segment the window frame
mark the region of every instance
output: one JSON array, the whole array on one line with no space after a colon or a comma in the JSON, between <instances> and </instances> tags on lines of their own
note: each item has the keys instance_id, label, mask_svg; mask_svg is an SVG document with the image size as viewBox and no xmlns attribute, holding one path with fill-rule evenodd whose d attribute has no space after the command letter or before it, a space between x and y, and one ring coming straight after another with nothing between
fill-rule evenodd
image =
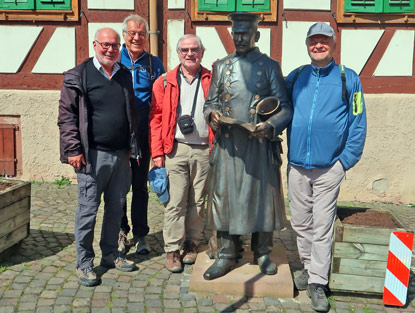
<instances>
[{"instance_id":1,"label":"window frame","mask_svg":"<svg viewBox=\"0 0 415 313\"><path fill-rule=\"evenodd\" d=\"M337 6L336 21L339 23L374 23L378 24L401 23L415 23L415 12L394 12L378 13L356 12L345 12L345 0L337 0Z\"/></svg>"},{"instance_id":2,"label":"window frame","mask_svg":"<svg viewBox=\"0 0 415 313\"><path fill-rule=\"evenodd\" d=\"M228 21L227 15L230 13L235 11L198 11L199 4L199 0L194 0L196 1L192 1L191 8L191 15L192 21ZM260 15L262 21L267 22L272 22L277 21L277 0L270 0L270 11L245 11L252 13Z\"/></svg>"},{"instance_id":3,"label":"window frame","mask_svg":"<svg viewBox=\"0 0 415 313\"><path fill-rule=\"evenodd\" d=\"M24 9L20 10L16 9L0 9L0 21L60 21L64 22L73 21L79 21L79 0L71 0L70 10L61 10L63 9L55 10L51 10L39 9L41 10Z\"/></svg>"}]
</instances>

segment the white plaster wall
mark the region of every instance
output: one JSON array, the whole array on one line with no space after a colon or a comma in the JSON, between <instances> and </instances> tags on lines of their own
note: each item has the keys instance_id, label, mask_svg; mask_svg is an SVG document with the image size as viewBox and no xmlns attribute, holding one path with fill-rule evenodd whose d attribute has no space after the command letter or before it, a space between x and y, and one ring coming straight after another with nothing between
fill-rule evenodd
<instances>
[{"instance_id":1,"label":"white plaster wall","mask_svg":"<svg viewBox=\"0 0 415 313\"><path fill-rule=\"evenodd\" d=\"M176 48L177 41L184 35L184 20L168 20L167 23L167 71L171 70L179 64L179 59L177 55Z\"/></svg>"},{"instance_id":2,"label":"white plaster wall","mask_svg":"<svg viewBox=\"0 0 415 313\"><path fill-rule=\"evenodd\" d=\"M53 35L46 46L34 67L32 72L37 73L62 73L67 70L74 67L76 64L75 33L75 28L65 28L61 27L56 29Z\"/></svg>"},{"instance_id":3,"label":"white plaster wall","mask_svg":"<svg viewBox=\"0 0 415 313\"><path fill-rule=\"evenodd\" d=\"M134 0L88 0L87 4L89 9L118 10L134 10Z\"/></svg>"},{"instance_id":4,"label":"white plaster wall","mask_svg":"<svg viewBox=\"0 0 415 313\"><path fill-rule=\"evenodd\" d=\"M37 39L43 27L31 26L0 26L0 42L2 43L2 47L0 50L0 73L16 73L20 68L28 53Z\"/></svg>"},{"instance_id":5,"label":"white plaster wall","mask_svg":"<svg viewBox=\"0 0 415 313\"><path fill-rule=\"evenodd\" d=\"M366 201L400 202L404 203L415 202L415 146L412 138L415 131L414 115L415 95L395 94L386 94L376 95L365 95L368 125L368 131L365 148L361 161L353 168L347 172L346 179L341 186L340 200L349 201L353 200ZM22 136L23 172L22 180L46 180L51 182L62 175L75 179L75 175L71 167L60 163L59 158L59 134L57 124L59 91L0 90L0 114L21 115ZM286 139L283 144L285 154L282 170L284 187L286 184Z\"/></svg>"},{"instance_id":6,"label":"white plaster wall","mask_svg":"<svg viewBox=\"0 0 415 313\"><path fill-rule=\"evenodd\" d=\"M341 63L357 72L359 74L365 65L367 61L372 53L378 42L385 30L377 30L373 29L367 30L362 29L358 30L347 30L343 29L341 36Z\"/></svg>"},{"instance_id":7,"label":"white plaster wall","mask_svg":"<svg viewBox=\"0 0 415 313\"><path fill-rule=\"evenodd\" d=\"M121 42L122 45L124 42L122 35L122 23L89 23L88 26L88 35L89 41L88 39L89 45L89 55L94 57L95 53L93 48L93 44L95 34L98 29L106 27L112 28L116 31L117 31L120 36Z\"/></svg>"},{"instance_id":8,"label":"white plaster wall","mask_svg":"<svg viewBox=\"0 0 415 313\"><path fill-rule=\"evenodd\" d=\"M60 163L59 143L59 132L57 124L58 111L59 91L55 91L11 90L0 90L0 115L21 115L22 151L22 175L20 178L24 180L43 180L52 181L63 175L72 179L76 177L73 169L69 166Z\"/></svg>"},{"instance_id":9,"label":"white plaster wall","mask_svg":"<svg viewBox=\"0 0 415 313\"><path fill-rule=\"evenodd\" d=\"M414 35L415 31L411 30L397 30L394 35L375 71L373 76L412 76L413 59L414 47Z\"/></svg>"},{"instance_id":10,"label":"white plaster wall","mask_svg":"<svg viewBox=\"0 0 415 313\"><path fill-rule=\"evenodd\" d=\"M310 26L316 22L294 22L288 21L286 24L284 21L282 44L282 60L281 62L283 75L286 76L293 70L301 65L310 63L310 59L308 55L305 43L306 35L308 30Z\"/></svg>"},{"instance_id":11,"label":"white plaster wall","mask_svg":"<svg viewBox=\"0 0 415 313\"><path fill-rule=\"evenodd\" d=\"M321 10L330 11L330 4L331 0L284 0L284 9L308 10Z\"/></svg>"},{"instance_id":12,"label":"white plaster wall","mask_svg":"<svg viewBox=\"0 0 415 313\"><path fill-rule=\"evenodd\" d=\"M214 61L222 58L227 55L226 51L221 41L215 28L213 27L196 27L196 34L201 38L202 42L206 49L202 62L202 65L210 70Z\"/></svg>"},{"instance_id":13,"label":"white plaster wall","mask_svg":"<svg viewBox=\"0 0 415 313\"><path fill-rule=\"evenodd\" d=\"M185 0L168 0L168 9L184 9L185 7Z\"/></svg>"}]
</instances>

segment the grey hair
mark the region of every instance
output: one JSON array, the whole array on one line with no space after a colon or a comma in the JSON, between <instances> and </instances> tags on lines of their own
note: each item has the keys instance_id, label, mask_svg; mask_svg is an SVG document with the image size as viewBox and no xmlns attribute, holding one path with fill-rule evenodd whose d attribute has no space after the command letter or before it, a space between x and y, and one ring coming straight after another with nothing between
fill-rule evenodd
<instances>
[{"instance_id":1,"label":"grey hair","mask_svg":"<svg viewBox=\"0 0 415 313\"><path fill-rule=\"evenodd\" d=\"M98 36L101 31L105 29L109 29L113 30L116 34L118 38L118 41L120 41L120 34L119 36L118 32L111 28L107 27L105 27L98 29L95 33L94 40L95 42L98 38Z\"/></svg>"},{"instance_id":2,"label":"grey hair","mask_svg":"<svg viewBox=\"0 0 415 313\"><path fill-rule=\"evenodd\" d=\"M178 41L176 47L176 51L178 51L180 47L181 41L188 38L194 38L198 43L198 44L202 51L206 50L205 49L199 36L192 34L184 34Z\"/></svg>"},{"instance_id":3,"label":"grey hair","mask_svg":"<svg viewBox=\"0 0 415 313\"><path fill-rule=\"evenodd\" d=\"M334 32L332 36L331 38L332 38L334 43L336 43L336 36ZM305 43L306 41L306 46L308 44L307 41L309 38L310 37L307 37Z\"/></svg>"},{"instance_id":4,"label":"grey hair","mask_svg":"<svg viewBox=\"0 0 415 313\"><path fill-rule=\"evenodd\" d=\"M147 21L142 17L136 14L131 14L124 19L122 29L123 33L126 33L127 31L127 25L129 21L133 21L137 26L143 24L145 25L146 33L147 37L149 34L149 26Z\"/></svg>"}]
</instances>

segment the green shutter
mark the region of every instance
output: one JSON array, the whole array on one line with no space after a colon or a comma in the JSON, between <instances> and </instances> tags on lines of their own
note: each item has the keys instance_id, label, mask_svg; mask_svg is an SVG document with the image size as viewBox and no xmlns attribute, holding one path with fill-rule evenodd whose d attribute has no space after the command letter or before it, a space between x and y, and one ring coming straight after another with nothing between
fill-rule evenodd
<instances>
[{"instance_id":1,"label":"green shutter","mask_svg":"<svg viewBox=\"0 0 415 313\"><path fill-rule=\"evenodd\" d=\"M199 0L198 6L198 10L201 11L219 11L230 12L235 11L236 6L235 5L235 0Z\"/></svg>"},{"instance_id":2,"label":"green shutter","mask_svg":"<svg viewBox=\"0 0 415 313\"><path fill-rule=\"evenodd\" d=\"M71 0L36 0L36 9L39 10L71 10Z\"/></svg>"},{"instance_id":3,"label":"green shutter","mask_svg":"<svg viewBox=\"0 0 415 313\"><path fill-rule=\"evenodd\" d=\"M385 0L384 3L384 12L387 13L394 13L409 12L414 13L414 0Z\"/></svg>"},{"instance_id":4,"label":"green shutter","mask_svg":"<svg viewBox=\"0 0 415 313\"><path fill-rule=\"evenodd\" d=\"M237 0L236 11L243 11L254 12L258 11L267 12L271 10L270 5L270 1L272 0Z\"/></svg>"},{"instance_id":5,"label":"green shutter","mask_svg":"<svg viewBox=\"0 0 415 313\"><path fill-rule=\"evenodd\" d=\"M0 9L15 10L33 10L34 8L34 0L0 0Z\"/></svg>"},{"instance_id":6,"label":"green shutter","mask_svg":"<svg viewBox=\"0 0 415 313\"><path fill-rule=\"evenodd\" d=\"M345 3L344 12L354 12L373 13L382 13L383 11L383 1L385 0L345 0Z\"/></svg>"}]
</instances>

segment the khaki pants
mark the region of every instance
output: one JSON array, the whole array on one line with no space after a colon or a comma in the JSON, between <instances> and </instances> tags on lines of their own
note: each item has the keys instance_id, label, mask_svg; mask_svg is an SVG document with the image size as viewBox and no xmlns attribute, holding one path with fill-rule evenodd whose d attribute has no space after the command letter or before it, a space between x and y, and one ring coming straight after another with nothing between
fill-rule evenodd
<instances>
[{"instance_id":1,"label":"khaki pants","mask_svg":"<svg viewBox=\"0 0 415 313\"><path fill-rule=\"evenodd\" d=\"M336 217L337 199L339 192L341 183L345 177L345 172L341 163L338 160L332 167L325 169L315 169L309 170L288 164L288 190L290 202L291 218L291 223L292 227L297 234L297 245L301 262L308 271L310 277L308 283L315 283L326 285L328 281L331 259L331 254L333 230L334 222Z\"/></svg>"},{"instance_id":2,"label":"khaki pants","mask_svg":"<svg viewBox=\"0 0 415 313\"><path fill-rule=\"evenodd\" d=\"M204 205L206 194L206 186L209 168L209 147L206 145L191 145L175 142L172 152L166 156L165 165L169 178L169 201L165 203L163 236L165 245L164 246L165 252L170 252L181 249L185 240L191 241L198 246L203 228L204 209Z\"/></svg>"}]
</instances>

